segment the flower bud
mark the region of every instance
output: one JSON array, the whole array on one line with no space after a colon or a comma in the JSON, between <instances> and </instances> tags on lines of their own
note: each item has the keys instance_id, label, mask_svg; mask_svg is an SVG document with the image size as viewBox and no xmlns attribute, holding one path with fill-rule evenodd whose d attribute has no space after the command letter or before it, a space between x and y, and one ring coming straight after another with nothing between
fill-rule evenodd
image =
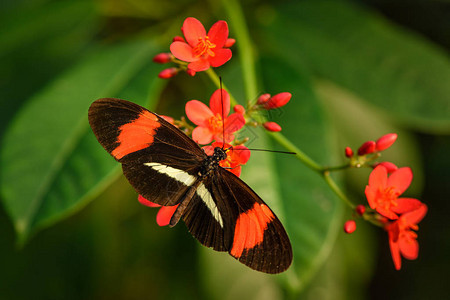
<instances>
[{"instance_id":1,"label":"flower bud","mask_svg":"<svg viewBox=\"0 0 450 300\"><path fill-rule=\"evenodd\" d=\"M355 209L356 213L361 216L365 213L366 207L363 205L357 205Z\"/></svg>"},{"instance_id":2,"label":"flower bud","mask_svg":"<svg viewBox=\"0 0 450 300\"><path fill-rule=\"evenodd\" d=\"M196 71L193 70L188 68L186 71L186 72L189 76L193 76L191 77L195 76L196 72Z\"/></svg>"},{"instance_id":3,"label":"flower bud","mask_svg":"<svg viewBox=\"0 0 450 300\"><path fill-rule=\"evenodd\" d=\"M389 133L391 134L387 134L379 138L376 142L376 150L378 151L382 151L388 148L395 142L397 138L397 134L393 133Z\"/></svg>"},{"instance_id":4,"label":"flower bud","mask_svg":"<svg viewBox=\"0 0 450 300\"><path fill-rule=\"evenodd\" d=\"M235 44L236 40L232 38L228 38L225 43L224 46L224 48L228 48L232 47Z\"/></svg>"},{"instance_id":5,"label":"flower bud","mask_svg":"<svg viewBox=\"0 0 450 300\"><path fill-rule=\"evenodd\" d=\"M171 68L165 69L159 73L158 77L164 79L168 79L174 76L178 73L179 70L177 68L173 67Z\"/></svg>"},{"instance_id":6,"label":"flower bud","mask_svg":"<svg viewBox=\"0 0 450 300\"><path fill-rule=\"evenodd\" d=\"M273 132L277 132L281 131L281 126L278 124L274 122L267 122L262 125L264 126L266 130Z\"/></svg>"},{"instance_id":7,"label":"flower bud","mask_svg":"<svg viewBox=\"0 0 450 300\"><path fill-rule=\"evenodd\" d=\"M264 107L267 109L273 109L281 107L287 104L291 98L292 97L291 93L287 92L282 92L284 93L280 93L273 96L264 104Z\"/></svg>"},{"instance_id":8,"label":"flower bud","mask_svg":"<svg viewBox=\"0 0 450 300\"><path fill-rule=\"evenodd\" d=\"M184 38L180 36L176 36L173 38L173 42L179 41L180 42L185 42Z\"/></svg>"},{"instance_id":9,"label":"flower bud","mask_svg":"<svg viewBox=\"0 0 450 300\"><path fill-rule=\"evenodd\" d=\"M261 105L264 104L270 99L271 95L267 93L260 95L257 101L257 104Z\"/></svg>"},{"instance_id":10,"label":"flower bud","mask_svg":"<svg viewBox=\"0 0 450 300\"><path fill-rule=\"evenodd\" d=\"M171 53L160 53L153 57L153 62L163 64L167 63L171 61L173 56L172 55Z\"/></svg>"},{"instance_id":11,"label":"flower bud","mask_svg":"<svg viewBox=\"0 0 450 300\"><path fill-rule=\"evenodd\" d=\"M391 173L397 170L399 168L396 165L390 162L381 162L379 163L378 163L373 166L374 168L379 165L381 165L385 167L388 173Z\"/></svg>"},{"instance_id":12,"label":"flower bud","mask_svg":"<svg viewBox=\"0 0 450 300\"><path fill-rule=\"evenodd\" d=\"M368 141L364 143L363 143L358 150L358 154L359 156L369 154L374 152L375 151L376 143L373 141Z\"/></svg>"},{"instance_id":13,"label":"flower bud","mask_svg":"<svg viewBox=\"0 0 450 300\"><path fill-rule=\"evenodd\" d=\"M345 156L349 158L351 158L353 155L354 154L352 149L350 147L346 147L345 150Z\"/></svg>"},{"instance_id":14,"label":"flower bud","mask_svg":"<svg viewBox=\"0 0 450 300\"><path fill-rule=\"evenodd\" d=\"M235 105L233 108L234 112L238 113L242 115L246 114L245 113L245 108L241 105L237 104L239 105Z\"/></svg>"},{"instance_id":15,"label":"flower bud","mask_svg":"<svg viewBox=\"0 0 450 300\"><path fill-rule=\"evenodd\" d=\"M349 220L345 222L344 227L344 232L348 234L349 234L353 233L356 229L356 222L353 220Z\"/></svg>"}]
</instances>

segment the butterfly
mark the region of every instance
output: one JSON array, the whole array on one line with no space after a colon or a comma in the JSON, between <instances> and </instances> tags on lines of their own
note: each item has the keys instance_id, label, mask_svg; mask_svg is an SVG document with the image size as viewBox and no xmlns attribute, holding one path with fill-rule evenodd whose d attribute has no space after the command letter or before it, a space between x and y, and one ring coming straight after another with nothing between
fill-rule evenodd
<instances>
[{"instance_id":1,"label":"butterfly","mask_svg":"<svg viewBox=\"0 0 450 300\"><path fill-rule=\"evenodd\" d=\"M215 146L213 155L207 155L202 148L182 131L159 116L143 107L128 101L112 98L102 98L93 102L89 109L89 122L93 132L101 145L122 165L123 173L135 190L146 199L163 206L171 206L178 205L170 221L170 226L174 226L182 219L190 232L200 243L217 251L225 251L242 263L255 270L267 273L279 273L285 271L291 264L293 255L290 241L282 224L273 212L256 193L241 179L218 164L227 157L227 149Z\"/></svg>"}]
</instances>

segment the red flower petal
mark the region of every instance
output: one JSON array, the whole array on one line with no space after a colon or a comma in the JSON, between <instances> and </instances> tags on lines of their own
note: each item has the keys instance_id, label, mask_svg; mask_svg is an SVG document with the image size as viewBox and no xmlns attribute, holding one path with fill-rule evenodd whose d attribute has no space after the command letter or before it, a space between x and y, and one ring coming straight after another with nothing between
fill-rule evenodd
<instances>
[{"instance_id":1,"label":"red flower petal","mask_svg":"<svg viewBox=\"0 0 450 300\"><path fill-rule=\"evenodd\" d=\"M191 17L188 17L184 22L182 28L183 33L186 39L190 46L194 47L197 45L199 38L204 38L206 35L206 31L204 27L200 21L195 18Z\"/></svg>"},{"instance_id":2,"label":"red flower petal","mask_svg":"<svg viewBox=\"0 0 450 300\"><path fill-rule=\"evenodd\" d=\"M176 206L164 206L160 208L156 217L156 221L159 226L165 226L169 225L171 217L172 217L176 210L178 206L179 205L174 205Z\"/></svg>"},{"instance_id":3,"label":"red flower petal","mask_svg":"<svg viewBox=\"0 0 450 300\"><path fill-rule=\"evenodd\" d=\"M385 189L387 185L388 180L387 175L387 171L385 167L380 165L375 168L371 173L369 177L369 186L373 186L373 187L378 189L380 188Z\"/></svg>"},{"instance_id":4,"label":"red flower petal","mask_svg":"<svg viewBox=\"0 0 450 300\"><path fill-rule=\"evenodd\" d=\"M226 41L224 46L222 47L228 48L232 47L235 44L236 40L232 38L228 38Z\"/></svg>"},{"instance_id":5,"label":"red flower petal","mask_svg":"<svg viewBox=\"0 0 450 300\"><path fill-rule=\"evenodd\" d=\"M216 49L222 48L227 40L229 33L228 26L226 22L224 21L217 21L211 28L208 33L209 40L214 44L216 45Z\"/></svg>"},{"instance_id":6,"label":"red flower petal","mask_svg":"<svg viewBox=\"0 0 450 300\"><path fill-rule=\"evenodd\" d=\"M398 198L397 201L398 206L397 207L393 207L392 210L393 211L398 214L401 214L416 210L420 208L423 204L419 200L411 198Z\"/></svg>"},{"instance_id":7,"label":"red flower petal","mask_svg":"<svg viewBox=\"0 0 450 300\"><path fill-rule=\"evenodd\" d=\"M183 61L189 62L193 62L198 60L198 57L194 57L193 50L191 46L183 42L175 41L177 42L173 42L170 46L170 50L175 57Z\"/></svg>"},{"instance_id":8,"label":"red flower petal","mask_svg":"<svg viewBox=\"0 0 450 300\"><path fill-rule=\"evenodd\" d=\"M405 238L407 237L399 239L398 245L402 256L410 260L412 260L417 259L419 251L419 245L417 241L413 238ZM407 234L409 233L404 233Z\"/></svg>"},{"instance_id":9,"label":"red flower petal","mask_svg":"<svg viewBox=\"0 0 450 300\"><path fill-rule=\"evenodd\" d=\"M400 270L401 268L401 260L400 249L398 243L394 242L394 241L390 236L389 241L389 243L391 254L394 264L396 270Z\"/></svg>"},{"instance_id":10,"label":"red flower petal","mask_svg":"<svg viewBox=\"0 0 450 300\"><path fill-rule=\"evenodd\" d=\"M403 214L402 217L405 221L411 224L417 224L423 219L426 214L428 209L426 205L422 203L422 205L416 210Z\"/></svg>"},{"instance_id":11,"label":"red flower petal","mask_svg":"<svg viewBox=\"0 0 450 300\"><path fill-rule=\"evenodd\" d=\"M212 95L210 98L210 106L211 110L214 115L219 114L219 115L224 117L225 118L227 117L230 111L230 97L227 91L223 89L217 89ZM223 115L222 112L222 106L223 108Z\"/></svg>"},{"instance_id":12,"label":"red flower petal","mask_svg":"<svg viewBox=\"0 0 450 300\"><path fill-rule=\"evenodd\" d=\"M232 150L233 156L233 160L234 158L237 162L238 163L242 165L247 163L251 155L251 151L246 147L242 145L238 145L238 146L233 147L233 152Z\"/></svg>"},{"instance_id":13,"label":"red flower petal","mask_svg":"<svg viewBox=\"0 0 450 300\"><path fill-rule=\"evenodd\" d=\"M232 55L232 53L230 49L223 49L225 48L218 49L214 48L213 51L215 54L215 56L213 57L211 56L208 58L210 63L212 67L218 67L224 64L231 59Z\"/></svg>"},{"instance_id":14,"label":"red flower petal","mask_svg":"<svg viewBox=\"0 0 450 300\"><path fill-rule=\"evenodd\" d=\"M194 62L191 62L188 66L188 68L196 72L199 72L207 70L210 66L210 62L208 60L202 59L200 59Z\"/></svg>"},{"instance_id":15,"label":"red flower petal","mask_svg":"<svg viewBox=\"0 0 450 300\"><path fill-rule=\"evenodd\" d=\"M161 205L154 203L148 200L141 195L138 196L138 201L142 204L149 207L161 207Z\"/></svg>"},{"instance_id":16,"label":"red flower petal","mask_svg":"<svg viewBox=\"0 0 450 300\"><path fill-rule=\"evenodd\" d=\"M218 146L214 146L215 143L212 143L212 145L210 145L202 147L202 148L206 154L210 156L213 155L214 151L214 148Z\"/></svg>"},{"instance_id":17,"label":"red flower petal","mask_svg":"<svg viewBox=\"0 0 450 300\"><path fill-rule=\"evenodd\" d=\"M226 133L232 133L237 131L242 128L245 124L245 120L243 116L241 114L237 113L233 113L225 119L225 123L224 124Z\"/></svg>"},{"instance_id":18,"label":"red flower petal","mask_svg":"<svg viewBox=\"0 0 450 300\"><path fill-rule=\"evenodd\" d=\"M210 108L205 104L197 100L191 100L186 103L185 108L186 114L189 120L193 122L194 124L202 126L207 126L208 124L208 120L212 117L214 116Z\"/></svg>"},{"instance_id":19,"label":"red flower petal","mask_svg":"<svg viewBox=\"0 0 450 300\"><path fill-rule=\"evenodd\" d=\"M199 126L195 128L192 133L192 138L196 143L201 144L206 144L210 143L213 139L213 133L208 129L210 128L206 127Z\"/></svg>"},{"instance_id":20,"label":"red flower petal","mask_svg":"<svg viewBox=\"0 0 450 300\"><path fill-rule=\"evenodd\" d=\"M413 175L411 170L409 167L405 167L397 170L392 173L389 177L387 184L389 186L395 187L396 191L400 194L399 195L403 193L409 186L412 180Z\"/></svg>"},{"instance_id":21,"label":"red flower petal","mask_svg":"<svg viewBox=\"0 0 450 300\"><path fill-rule=\"evenodd\" d=\"M241 171L241 166L237 166L230 169L226 169L228 170L238 177L240 177Z\"/></svg>"}]
</instances>

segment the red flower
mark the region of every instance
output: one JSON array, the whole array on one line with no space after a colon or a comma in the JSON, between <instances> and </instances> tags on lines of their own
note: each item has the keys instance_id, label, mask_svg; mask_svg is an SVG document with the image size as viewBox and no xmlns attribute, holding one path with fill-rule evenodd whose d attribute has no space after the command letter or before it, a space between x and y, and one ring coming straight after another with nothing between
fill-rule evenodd
<instances>
[{"instance_id":1,"label":"red flower","mask_svg":"<svg viewBox=\"0 0 450 300\"><path fill-rule=\"evenodd\" d=\"M140 203L149 207L161 207L158 212L156 218L157 224L160 226L165 226L169 225L172 216L175 212L178 206L179 205L171 206L162 206L158 204L152 202L143 197L144 196L138 195L138 200Z\"/></svg>"},{"instance_id":2,"label":"red flower","mask_svg":"<svg viewBox=\"0 0 450 300\"><path fill-rule=\"evenodd\" d=\"M207 35L203 25L197 19L190 17L185 20L182 27L182 31L185 37L187 42L185 42L178 40L173 42L170 47L172 54L177 58L183 61L189 62L188 68L197 72L207 70L210 66L215 67L219 67L231 59L232 53L230 49L225 49L224 47L228 37L229 32L227 23L224 21L218 21L213 25Z\"/></svg>"},{"instance_id":3,"label":"red flower","mask_svg":"<svg viewBox=\"0 0 450 300\"><path fill-rule=\"evenodd\" d=\"M225 142L231 142L234 138L233 133L242 128L245 123L244 117L239 113L234 113L228 116L230 109L230 98L228 93L224 90L218 89L212 95L210 99L210 107L197 100L192 100L186 103L186 115L194 124L199 125L192 131L192 136L193 140L200 144L207 144L213 141L214 139L222 141L223 137L223 133L225 133Z\"/></svg>"},{"instance_id":4,"label":"red flower","mask_svg":"<svg viewBox=\"0 0 450 300\"><path fill-rule=\"evenodd\" d=\"M407 167L398 169L391 174L388 179L388 174L387 169L382 165L378 165L371 173L369 179L369 185L366 186L365 193L369 204L371 208L376 210L380 214L390 219L397 219L399 214L414 210L420 207L421 203L419 200L410 198L398 198L409 186L412 180L412 173L411 169Z\"/></svg>"},{"instance_id":5,"label":"red flower","mask_svg":"<svg viewBox=\"0 0 450 300\"><path fill-rule=\"evenodd\" d=\"M406 259L413 260L418 257L419 246L417 240L417 234L412 230L419 230L417 225L427 213L427 207L425 204L421 204L418 209L405 213L399 217L396 221L392 222L385 227L388 233L390 249L396 271L401 269L401 256L405 257Z\"/></svg>"},{"instance_id":6,"label":"red flower","mask_svg":"<svg viewBox=\"0 0 450 300\"><path fill-rule=\"evenodd\" d=\"M243 145L231 146L230 144L219 142L215 142L208 146L204 146L203 148L206 154L212 155L214 151L214 148L218 147L222 147L229 150L226 151L227 157L226 159L219 162L219 165L225 168L234 174L239 177L241 173L241 166L247 163L250 157L250 150Z\"/></svg>"}]
</instances>

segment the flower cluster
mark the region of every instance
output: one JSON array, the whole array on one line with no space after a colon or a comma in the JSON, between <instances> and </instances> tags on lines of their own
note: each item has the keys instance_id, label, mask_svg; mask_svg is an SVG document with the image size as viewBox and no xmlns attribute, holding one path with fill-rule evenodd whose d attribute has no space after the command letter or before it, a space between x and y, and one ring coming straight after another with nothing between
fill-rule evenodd
<instances>
[{"instance_id":1,"label":"flower cluster","mask_svg":"<svg viewBox=\"0 0 450 300\"><path fill-rule=\"evenodd\" d=\"M356 206L355 210L356 214L384 228L388 233L390 248L395 267L398 271L401 267L401 256L410 259L416 259L418 256L418 251L419 247L416 239L417 235L414 231L419 229L417 225L425 215L427 211L427 206L417 199L404 197L400 197L411 184L413 176L411 169L407 167L399 168L390 162L375 163L371 164L373 160L380 156L380 152L387 149L394 143L397 138L396 134L391 133L383 136L375 142L369 141L362 144L359 148L356 156L348 146L345 150L345 154L350 160L350 167L356 167L369 166L374 168L369 177L369 182L365 189L365 193L369 207L361 205ZM352 233L356 228L356 224L354 220L348 220L344 226L345 233Z\"/></svg>"},{"instance_id":2,"label":"flower cluster","mask_svg":"<svg viewBox=\"0 0 450 300\"><path fill-rule=\"evenodd\" d=\"M201 22L195 18L190 17L185 20L181 29L183 33L184 37L176 36L170 46L171 53L160 53L153 58L153 61L162 64L173 62L177 64L177 67L168 68L160 72L159 77L165 79L171 78L181 71L186 71L189 75L193 76L198 72L204 71L212 67L218 67L224 64L231 59L232 53L229 48L235 43L234 39L228 38L229 32L227 23L223 21L216 22L207 33Z\"/></svg>"}]
</instances>

